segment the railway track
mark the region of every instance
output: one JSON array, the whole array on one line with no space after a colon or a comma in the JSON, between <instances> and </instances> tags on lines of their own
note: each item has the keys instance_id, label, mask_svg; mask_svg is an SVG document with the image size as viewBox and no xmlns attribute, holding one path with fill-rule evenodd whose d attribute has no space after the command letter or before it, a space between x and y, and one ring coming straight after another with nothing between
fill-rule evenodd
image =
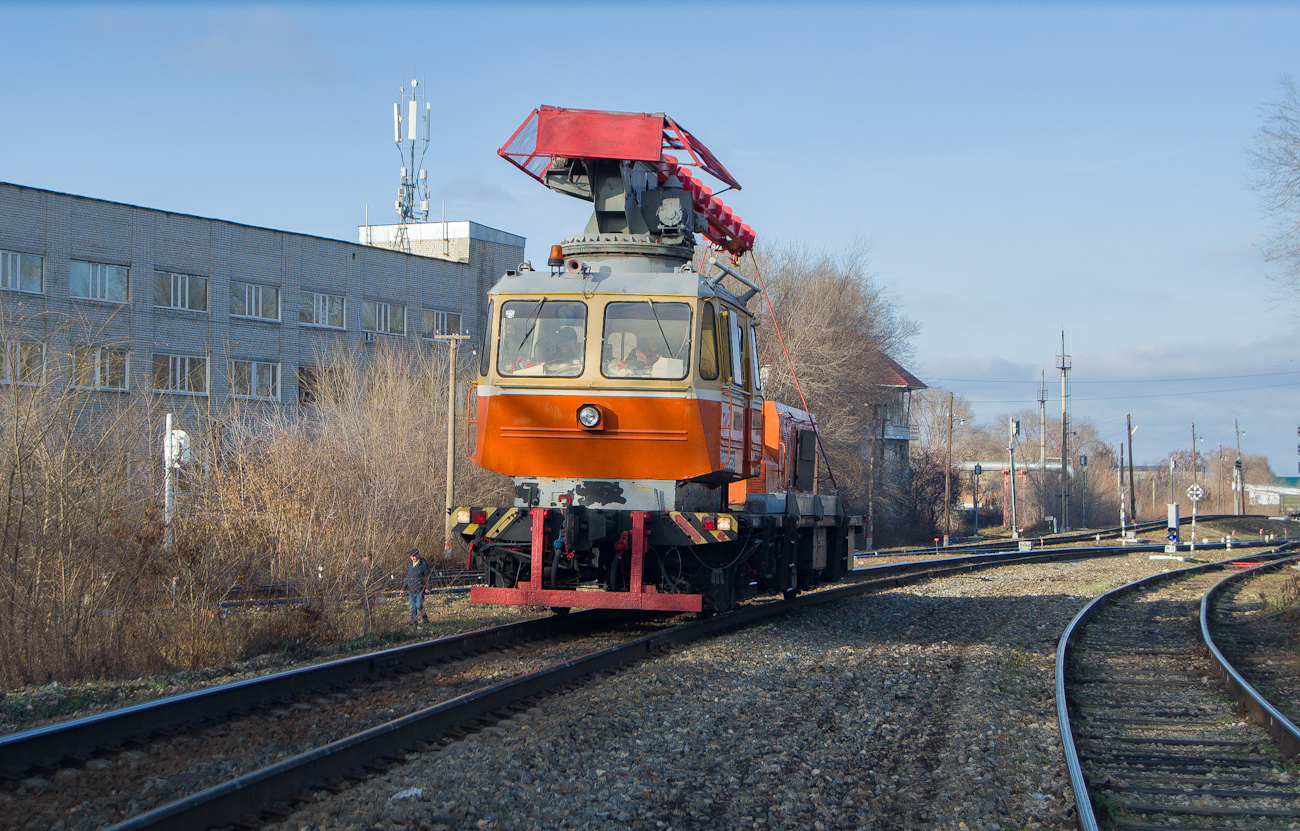
<instances>
[{"instance_id":1,"label":"railway track","mask_svg":"<svg viewBox=\"0 0 1300 831\"><path fill-rule=\"evenodd\" d=\"M75 822L94 816L97 827L393 719L535 667L544 666L667 624L647 621L643 615L598 612L536 619L251 679L4 737L0 742L0 758L11 766L0 790L0 828L49 827L59 818Z\"/></svg>"},{"instance_id":2,"label":"railway track","mask_svg":"<svg viewBox=\"0 0 1300 831\"><path fill-rule=\"evenodd\" d=\"M1057 661L1057 702L1063 742L1082 829L1114 828L1141 831L1163 829L1294 828L1300 820L1300 775L1277 736L1299 733L1245 684L1218 651L1208 625L1217 585L1224 581L1227 560L1147 578L1099 596L1076 616L1060 639ZM1243 720L1240 709L1211 678L1217 671L1227 674L1230 686L1242 691L1263 727ZM1250 560L1277 559L1287 556L1279 551Z\"/></svg>"},{"instance_id":3,"label":"railway track","mask_svg":"<svg viewBox=\"0 0 1300 831\"><path fill-rule=\"evenodd\" d=\"M860 581L787 600L755 604L730 613L640 635L626 631L614 639L621 642L511 677L483 672L479 683L467 682L463 688L441 687L442 700L422 697L420 709L390 714L371 703L384 693L380 682L358 689L355 681L339 681L336 692L323 693L327 675L314 678L314 693L303 693L305 678L268 677L269 687L259 689L254 681L242 682L242 697L259 699L259 721L196 728L217 730L220 741L257 742L291 720L302 726L301 731L279 741L273 760L251 773L237 770L216 784L195 780L196 791L124 820L114 829L197 828L261 820L248 815L281 816L293 802L309 798L308 787L335 788L409 751L455 740L596 673L612 671L664 648L800 607L991 566L1131 553L1131 549L1089 549L1017 554L978 554L937 562L896 564L858 573ZM47 760L35 773L48 776L74 802L95 805L90 780L98 776L103 784L118 782L116 805L118 817L146 807L129 801L133 790L112 778L126 769L140 768L134 778L160 793L167 781L146 771L159 745L123 752L97 738L99 750L67 750L77 744L63 736L63 766ZM167 716L177 727L163 728L158 740L168 742L168 751L217 762L229 745L209 743L199 734L168 736L191 720L220 718L202 709L202 694L190 693L188 709ZM431 662L430 654L407 646L399 657L411 670ZM112 726L114 713L79 721L97 722L95 736L130 730ZM596 625L595 616L577 612L550 625ZM436 683L440 667L408 673L415 685ZM478 634L477 648L491 649L501 634L488 630ZM19 748L34 735L17 734L4 740L9 749ZM369 723L354 722L346 716L367 709L375 718ZM206 693L210 704L229 692L216 687ZM285 695L312 696L285 707ZM167 700L154 703L157 713L169 713ZM279 700L267 697L271 686L282 690ZM507 656L500 664L516 665L518 656ZM139 706L123 716L139 720ZM10 817L18 803L10 801L4 813ZM353 666L344 673L361 674L365 667ZM30 758L40 755L29 746L23 751ZM374 668L364 678L375 679Z\"/></svg>"},{"instance_id":4,"label":"railway track","mask_svg":"<svg viewBox=\"0 0 1300 831\"><path fill-rule=\"evenodd\" d=\"M954 553L977 550L987 552L1017 550L1022 540L1048 545L1064 545L1118 539L1126 532L1139 533L1162 530L1168 526L1165 519L1128 525L1123 529L1116 527L1038 536L1025 536L1021 540L1007 539L953 543L939 550L945 553ZM892 555L922 555L934 553L935 547L922 547L888 552ZM1242 518L1231 514L1207 514L1198 517L1198 522L1203 523L1215 520ZM1223 543L1209 543L1198 540L1196 547L1200 549L1224 547ZM1233 543L1235 547L1254 545L1257 541L1239 540ZM1191 516L1180 518L1180 526L1190 527ZM1189 548L1188 542L1180 543L1180 551Z\"/></svg>"},{"instance_id":5,"label":"railway track","mask_svg":"<svg viewBox=\"0 0 1300 831\"><path fill-rule=\"evenodd\" d=\"M1286 605L1296 587L1298 564L1288 567L1252 569L1229 577L1217 585L1205 607L1205 625L1210 628L1219 653L1249 685L1272 702L1286 719L1300 725L1300 653L1297 649L1296 609ZM1292 756L1300 754L1300 746L1288 745L1288 736L1278 734L1275 738L1281 750ZM1257 723L1266 724L1267 714L1261 711L1253 714ZM1227 676L1229 688L1235 687L1233 679ZM1243 701L1248 708L1254 705Z\"/></svg>"}]
</instances>

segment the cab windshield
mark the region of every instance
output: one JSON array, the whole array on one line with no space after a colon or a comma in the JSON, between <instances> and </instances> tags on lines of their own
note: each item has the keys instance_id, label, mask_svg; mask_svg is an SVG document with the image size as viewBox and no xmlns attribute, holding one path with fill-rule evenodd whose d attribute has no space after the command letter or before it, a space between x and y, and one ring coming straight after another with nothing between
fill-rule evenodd
<instances>
[{"instance_id":1,"label":"cab windshield","mask_svg":"<svg viewBox=\"0 0 1300 831\"><path fill-rule=\"evenodd\" d=\"M648 301L610 303L606 306L601 368L604 376L613 378L626 377L677 380L685 378L689 369L691 322L689 303Z\"/></svg>"},{"instance_id":2,"label":"cab windshield","mask_svg":"<svg viewBox=\"0 0 1300 831\"><path fill-rule=\"evenodd\" d=\"M583 302L549 300L544 299L508 301L502 305L497 353L497 370L503 376L577 377L583 374L587 309Z\"/></svg>"}]
</instances>

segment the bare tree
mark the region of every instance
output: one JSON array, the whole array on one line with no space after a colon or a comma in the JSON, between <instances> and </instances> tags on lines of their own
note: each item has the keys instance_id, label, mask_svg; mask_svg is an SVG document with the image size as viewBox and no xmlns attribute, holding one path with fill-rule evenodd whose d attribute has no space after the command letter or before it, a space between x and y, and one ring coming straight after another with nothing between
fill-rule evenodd
<instances>
[{"instance_id":1,"label":"bare tree","mask_svg":"<svg viewBox=\"0 0 1300 831\"><path fill-rule=\"evenodd\" d=\"M1251 186L1261 195L1265 213L1273 220L1274 226L1266 241L1265 257L1278 264L1282 270L1277 282L1288 297L1300 295L1300 94L1289 75L1281 79L1282 97L1263 108L1264 123L1255 136L1255 146L1248 152L1256 174Z\"/></svg>"},{"instance_id":2,"label":"bare tree","mask_svg":"<svg viewBox=\"0 0 1300 831\"><path fill-rule=\"evenodd\" d=\"M758 347L762 363L770 369L765 396L795 406L801 406L800 388L819 424L819 435L840 493L852 510L864 511L871 468L870 450L874 424L873 407L885 403L885 394L879 385L889 372L886 356L906 360L916 325L900 314L897 304L869 270L866 246L858 244L841 253L820 252L799 245L762 245L741 262L741 269L764 284L772 309L761 296L750 303L760 322ZM772 324L773 316L781 335Z\"/></svg>"}]
</instances>

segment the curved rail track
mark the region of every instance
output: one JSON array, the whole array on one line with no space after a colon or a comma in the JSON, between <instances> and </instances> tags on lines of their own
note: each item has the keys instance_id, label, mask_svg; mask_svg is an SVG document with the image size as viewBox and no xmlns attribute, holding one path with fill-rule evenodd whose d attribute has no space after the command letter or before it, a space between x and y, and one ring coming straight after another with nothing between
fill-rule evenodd
<instances>
[{"instance_id":1,"label":"curved rail track","mask_svg":"<svg viewBox=\"0 0 1300 831\"><path fill-rule=\"evenodd\" d=\"M1062 738L1081 829L1118 828L1145 831L1165 829L1289 828L1300 819L1300 778L1278 736L1298 737L1294 728L1244 682L1215 646L1208 622L1217 584L1223 583L1230 560L1153 576L1103 594L1080 611L1064 632L1058 645L1056 693ZM1215 668L1229 676L1229 688L1238 688L1274 734L1242 720L1238 709L1209 677ZM1287 557L1280 549L1251 561Z\"/></svg>"}]
</instances>

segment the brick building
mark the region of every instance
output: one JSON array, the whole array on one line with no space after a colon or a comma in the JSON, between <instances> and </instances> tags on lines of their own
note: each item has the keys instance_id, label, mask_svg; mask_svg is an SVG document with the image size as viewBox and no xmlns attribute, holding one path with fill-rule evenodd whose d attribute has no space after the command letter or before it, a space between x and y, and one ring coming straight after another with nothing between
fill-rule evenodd
<instances>
[{"instance_id":1,"label":"brick building","mask_svg":"<svg viewBox=\"0 0 1300 831\"><path fill-rule=\"evenodd\" d=\"M410 227L411 236L438 242L401 251L391 248L392 226L361 227L362 244L276 230L15 185L0 182L0 320L4 328L0 383L35 382L53 367L68 367L78 385L116 394L150 392L177 397L176 407L200 398L210 406L237 398L297 407L300 399L300 379L306 379L322 350L372 347L387 340L439 348L431 336L451 331L481 333L487 288L524 258L524 238L471 222L432 223Z\"/></svg>"}]
</instances>

